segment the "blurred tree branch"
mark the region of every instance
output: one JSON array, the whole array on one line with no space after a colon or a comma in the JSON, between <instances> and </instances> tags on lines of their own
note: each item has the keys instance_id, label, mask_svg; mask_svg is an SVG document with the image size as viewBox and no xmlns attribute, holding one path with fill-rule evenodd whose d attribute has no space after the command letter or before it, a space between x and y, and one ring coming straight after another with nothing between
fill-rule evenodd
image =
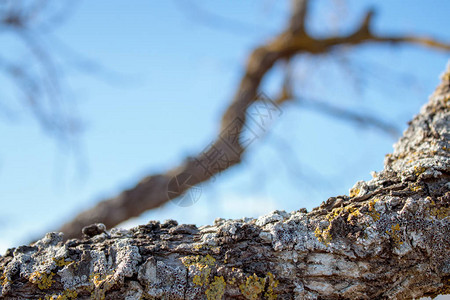
<instances>
[{"instance_id":1,"label":"blurred tree branch","mask_svg":"<svg viewBox=\"0 0 450 300\"><path fill-rule=\"evenodd\" d=\"M65 85L65 72L71 62L78 69L85 73L92 73L103 77L113 73L96 62L71 50L50 33L64 23L74 11L80 1L58 1L52 0L18 1L8 0L10 1L0 1L0 34L5 36L8 34L18 42L14 49L7 48L0 49L0 72L3 72L17 90L19 98L23 100L23 105L33 116L38 122L44 132L50 135L63 144L70 146L82 129L82 124L73 109L74 101L69 101L68 91ZM13 116L15 111L8 105L1 103L0 110L8 116ZM15 55L3 56L2 52L14 52Z\"/></svg>"},{"instance_id":2,"label":"blurred tree branch","mask_svg":"<svg viewBox=\"0 0 450 300\"><path fill-rule=\"evenodd\" d=\"M151 175L144 178L133 187L122 192L116 197L102 201L92 208L81 213L71 221L62 226L60 230L65 233L66 238L79 237L84 226L97 222L103 223L110 228L128 219L139 215L147 210L158 207L188 191L191 187L208 180L223 171L239 163L246 148L241 140L246 124L250 106L265 104L258 96L258 90L262 79L277 62L284 61L294 56L308 53L314 55L328 53L340 47L346 47L357 46L369 43L390 44L397 44L404 43L429 47L439 50L450 51L450 44L445 43L431 38L411 36L393 36L374 34L371 29L373 10L368 11L354 31L347 35L334 35L324 38L315 38L308 34L305 22L308 16L308 1L299 0L292 3L293 12L287 28L271 41L255 49L248 58L246 69L233 99L223 115L220 125L219 134L216 140L205 148L206 150L193 158L188 158L180 165L164 173ZM213 165L208 163L210 151L214 151L227 160L222 166ZM168 193L168 187L172 179L185 182L173 193ZM387 126L373 119L369 123L376 124L391 131ZM317 108L328 113L332 111L328 105ZM348 118L355 118L355 115L346 114Z\"/></svg>"},{"instance_id":3,"label":"blurred tree branch","mask_svg":"<svg viewBox=\"0 0 450 300\"><path fill-rule=\"evenodd\" d=\"M0 256L0 298L5 299L287 299L412 299L450 293L450 185L450 64L440 84L394 147L394 152L386 157L383 171L373 175L373 180L356 182L349 195L332 197L308 213L306 208L291 212L275 211L256 219L246 218L234 220L216 219L214 224L199 227L170 220L164 222L154 221L129 229L112 229L108 232L103 224L93 224L82 229L83 238L64 241L61 233L52 232L34 243L8 250L4 256Z\"/></svg>"}]
</instances>

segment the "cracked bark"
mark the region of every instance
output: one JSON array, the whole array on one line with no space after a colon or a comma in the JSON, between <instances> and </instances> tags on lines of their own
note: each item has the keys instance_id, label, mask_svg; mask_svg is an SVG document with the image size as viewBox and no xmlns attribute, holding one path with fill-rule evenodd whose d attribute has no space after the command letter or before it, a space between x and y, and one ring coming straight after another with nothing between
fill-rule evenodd
<instances>
[{"instance_id":1,"label":"cracked bark","mask_svg":"<svg viewBox=\"0 0 450 300\"><path fill-rule=\"evenodd\" d=\"M104 225L93 225L83 231L85 238L63 242L62 233L50 233L35 243L9 250L0 259L0 290L2 299L229 299L406 299L450 293L450 182L450 64L438 88L395 145L393 154L386 156L384 170L374 174L373 180L357 182L348 196L332 197L310 212L303 209L289 213L277 211L257 219L248 218L237 220L217 219L213 225L198 228L194 225L178 225L173 219L162 223L153 221L129 230L117 229L106 231Z\"/></svg>"}]
</instances>

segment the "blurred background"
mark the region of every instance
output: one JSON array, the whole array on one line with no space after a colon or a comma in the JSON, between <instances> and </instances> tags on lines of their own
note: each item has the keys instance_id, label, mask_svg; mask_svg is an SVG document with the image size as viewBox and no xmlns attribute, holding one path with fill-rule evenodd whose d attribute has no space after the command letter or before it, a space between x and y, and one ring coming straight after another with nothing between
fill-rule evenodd
<instances>
[{"instance_id":1,"label":"blurred background","mask_svg":"<svg viewBox=\"0 0 450 300\"><path fill-rule=\"evenodd\" d=\"M250 52L282 31L289 19L290 1L258 0L234 1L105 1L0 1L0 210L0 252L39 237L49 230L54 230L103 199L114 196L149 174L163 173L188 157L196 155L215 139L218 132L220 119L237 89ZM407 123L426 101L434 89L449 57L447 52L411 45L364 44L319 55L301 55L290 61L289 71L294 93L312 103L324 103L358 115L370 116L391 128L387 130L367 122L356 122L344 115L332 116L319 106L306 105L293 101L281 105L282 115L273 122L268 133L251 145L238 166L233 167L203 184L194 204L184 208L173 201L120 225L126 228L153 220L176 219L179 223L209 224L217 217L228 218L255 217L276 209L290 211L304 207L310 210L331 196L346 194L357 180L370 180L370 171L382 171L384 155L392 151L392 146ZM416 0L405 1L319 0L311 3L306 26L310 34L318 37L349 32L357 26L368 8L375 7L374 32L387 34L410 34L433 37L444 42L450 42L449 21L450 2L443 0L430 3ZM265 77L260 90L270 98L275 98L287 72L286 65L276 64ZM24 25L9 17L13 11L27 11L29 23Z\"/></svg>"}]
</instances>

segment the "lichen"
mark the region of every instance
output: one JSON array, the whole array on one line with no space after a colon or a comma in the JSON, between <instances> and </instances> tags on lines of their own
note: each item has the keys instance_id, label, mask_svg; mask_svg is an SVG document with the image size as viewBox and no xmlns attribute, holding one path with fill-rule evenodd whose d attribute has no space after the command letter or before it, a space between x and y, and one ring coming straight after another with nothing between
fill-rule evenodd
<instances>
[{"instance_id":1,"label":"lichen","mask_svg":"<svg viewBox=\"0 0 450 300\"><path fill-rule=\"evenodd\" d=\"M52 259L58 267L62 267L67 266L73 263L73 261L65 261L64 257L62 257L58 259L54 258Z\"/></svg>"},{"instance_id":2,"label":"lichen","mask_svg":"<svg viewBox=\"0 0 450 300\"><path fill-rule=\"evenodd\" d=\"M246 278L245 283L241 284L239 287L241 291L243 296L247 299L254 300L259 298L259 294L260 294L264 291L265 283L265 279L259 277L255 274L254 274Z\"/></svg>"},{"instance_id":3,"label":"lichen","mask_svg":"<svg viewBox=\"0 0 450 300\"><path fill-rule=\"evenodd\" d=\"M357 217L361 215L360 211L357 208L353 207L349 207L348 210L349 214L347 218L347 221L349 221L353 218L351 217Z\"/></svg>"},{"instance_id":4,"label":"lichen","mask_svg":"<svg viewBox=\"0 0 450 300\"><path fill-rule=\"evenodd\" d=\"M31 275L29 279L30 282L37 285L39 289L43 290L46 289L50 288L54 281L52 276L56 275L52 272L48 274L44 272L40 272L36 271L31 274Z\"/></svg>"},{"instance_id":5,"label":"lichen","mask_svg":"<svg viewBox=\"0 0 450 300\"><path fill-rule=\"evenodd\" d=\"M206 295L208 300L221 300L225 292L226 283L223 277L224 276L217 277L219 276L214 276L214 281L210 283L209 287L206 291L205 293Z\"/></svg>"},{"instance_id":6,"label":"lichen","mask_svg":"<svg viewBox=\"0 0 450 300\"><path fill-rule=\"evenodd\" d=\"M92 285L91 299L97 300L101 300L105 299L106 292L114 285L114 271L113 273L112 271L107 274L98 273L94 273L90 275L90 282L91 282L93 286Z\"/></svg>"},{"instance_id":7,"label":"lichen","mask_svg":"<svg viewBox=\"0 0 450 300\"><path fill-rule=\"evenodd\" d=\"M421 191L424 189L418 184L413 184L410 186L410 190L414 192Z\"/></svg>"},{"instance_id":8,"label":"lichen","mask_svg":"<svg viewBox=\"0 0 450 300\"><path fill-rule=\"evenodd\" d=\"M6 285L9 281L7 277L3 271L3 269L0 269L0 285L2 286Z\"/></svg>"},{"instance_id":9,"label":"lichen","mask_svg":"<svg viewBox=\"0 0 450 300\"><path fill-rule=\"evenodd\" d=\"M401 241L401 237L399 233L400 229L400 225L397 223L398 224L391 225L391 229L390 230L386 230L386 232L393 240L396 245L401 245L404 243Z\"/></svg>"},{"instance_id":10,"label":"lichen","mask_svg":"<svg viewBox=\"0 0 450 300\"><path fill-rule=\"evenodd\" d=\"M376 211L375 207L375 203L379 201L379 199L377 198L375 199L373 199L368 202L368 213L371 218L372 216L373 221L377 222L380 218L380 213Z\"/></svg>"},{"instance_id":11,"label":"lichen","mask_svg":"<svg viewBox=\"0 0 450 300\"><path fill-rule=\"evenodd\" d=\"M43 298L39 298L39 300L66 300L77 299L78 295L78 293L74 290L66 290L61 294L57 294L47 295Z\"/></svg>"},{"instance_id":12,"label":"lichen","mask_svg":"<svg viewBox=\"0 0 450 300\"><path fill-rule=\"evenodd\" d=\"M318 240L326 246L328 246L332 239L332 236L330 231L331 229L331 221L329 225L326 229L322 230L321 230L319 226L317 226L314 232L315 235Z\"/></svg>"},{"instance_id":13,"label":"lichen","mask_svg":"<svg viewBox=\"0 0 450 300\"><path fill-rule=\"evenodd\" d=\"M264 290L267 285L267 289L264 295L267 299L276 299L277 295L275 294L274 289L278 286L279 282L274 279L274 275L269 271L265 277L259 277L255 274L247 277L244 283L239 286L242 294L246 299L251 299L251 300L260 298L260 294L265 291Z\"/></svg>"},{"instance_id":14,"label":"lichen","mask_svg":"<svg viewBox=\"0 0 450 300\"><path fill-rule=\"evenodd\" d=\"M77 299L78 295L77 291L75 290L65 290L63 294L58 296L57 299L58 300L62 300Z\"/></svg>"},{"instance_id":15,"label":"lichen","mask_svg":"<svg viewBox=\"0 0 450 300\"><path fill-rule=\"evenodd\" d=\"M450 216L450 207L444 207L446 206L438 207L437 208L437 204L429 197L426 198L431 201L431 207L428 209L430 214L440 220L441 220L449 216Z\"/></svg>"},{"instance_id":16,"label":"lichen","mask_svg":"<svg viewBox=\"0 0 450 300\"><path fill-rule=\"evenodd\" d=\"M192 266L195 267L199 274L194 275L193 283L200 286L207 285L209 284L209 279L211 272L212 267L215 265L215 259L209 254L204 257L198 256L200 255L194 256L190 256L182 258L182 263L188 268Z\"/></svg>"},{"instance_id":17,"label":"lichen","mask_svg":"<svg viewBox=\"0 0 450 300\"><path fill-rule=\"evenodd\" d=\"M233 277L227 280L228 284L233 285L236 283L236 278Z\"/></svg>"},{"instance_id":18,"label":"lichen","mask_svg":"<svg viewBox=\"0 0 450 300\"><path fill-rule=\"evenodd\" d=\"M417 176L419 176L426 171L426 168L422 166L415 166L414 169L414 174Z\"/></svg>"},{"instance_id":19,"label":"lichen","mask_svg":"<svg viewBox=\"0 0 450 300\"><path fill-rule=\"evenodd\" d=\"M349 196L352 198L358 196L360 192L360 189L358 188L352 188L350 191Z\"/></svg>"},{"instance_id":20,"label":"lichen","mask_svg":"<svg viewBox=\"0 0 450 300\"><path fill-rule=\"evenodd\" d=\"M277 296L274 292L274 288L278 287L279 281L274 279L274 275L270 272L267 273L266 281L266 283L268 279L268 287L266 292L265 295L267 299L272 300L277 298Z\"/></svg>"},{"instance_id":21,"label":"lichen","mask_svg":"<svg viewBox=\"0 0 450 300\"><path fill-rule=\"evenodd\" d=\"M338 217L345 213L347 213L348 214L347 219L348 223L350 221L352 217L356 217L360 215L361 214L357 208L351 205L350 206L344 207L334 208L331 212L327 214L325 218L329 221L329 223L328 227L322 230L321 230L320 226L317 226L314 232L315 235L318 240L326 246L328 246L332 239L332 237L331 230L332 226L331 222Z\"/></svg>"}]
</instances>

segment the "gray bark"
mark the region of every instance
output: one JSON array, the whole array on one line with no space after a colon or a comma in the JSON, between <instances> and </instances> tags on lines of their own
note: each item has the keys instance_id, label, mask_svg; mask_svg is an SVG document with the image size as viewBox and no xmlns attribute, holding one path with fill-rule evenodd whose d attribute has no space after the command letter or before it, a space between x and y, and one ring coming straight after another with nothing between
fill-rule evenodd
<instances>
[{"instance_id":1,"label":"gray bark","mask_svg":"<svg viewBox=\"0 0 450 300\"><path fill-rule=\"evenodd\" d=\"M93 225L84 229L85 239L73 239L63 243L62 233L50 233L35 243L9 250L0 259L0 290L2 299L253 299L408 299L450 293L450 182L450 65L439 86L394 147L394 153L386 157L384 170L373 174L373 180L356 183L348 196L332 197L310 212L303 209L289 213L277 211L257 219L248 218L237 220L217 219L213 225L198 228L193 225L178 225L175 221L153 222L128 230L114 229L108 232L103 225Z\"/></svg>"}]
</instances>

